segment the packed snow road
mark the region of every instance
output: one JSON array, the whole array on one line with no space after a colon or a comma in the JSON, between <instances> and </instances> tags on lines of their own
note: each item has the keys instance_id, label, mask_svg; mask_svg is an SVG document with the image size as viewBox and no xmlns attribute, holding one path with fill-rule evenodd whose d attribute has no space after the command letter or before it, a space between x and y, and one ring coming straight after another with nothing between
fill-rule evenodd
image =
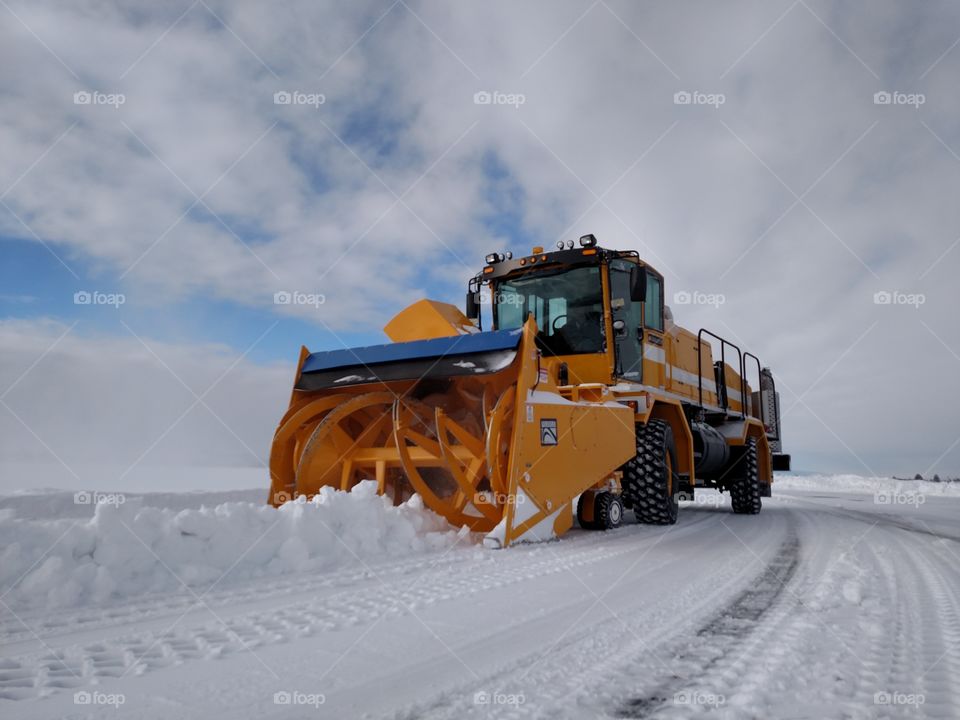
<instances>
[{"instance_id":1,"label":"packed snow road","mask_svg":"<svg viewBox=\"0 0 960 720\"><path fill-rule=\"evenodd\" d=\"M400 530L395 516L367 515L382 543L406 542L408 554L388 556L381 546L354 545L335 565L289 562L289 542L268 539L267 563L287 561L286 571L256 573L242 558L233 558L243 574L193 583L163 540L151 546L178 582L178 590L135 592L141 586L113 567L111 594L55 593L42 576L4 584L0 618L0 713L6 718L101 717L170 718L352 717L663 718L698 716L784 718L960 717L960 497L886 485L885 496L849 483L836 493L828 481L793 479L779 484L759 516L734 516L725 497L707 491L683 506L676 527L628 525L609 533L573 531L557 542L492 551L476 546L476 538L418 525L419 543ZM254 553L251 537L235 542L235 555ZM172 516L153 517L151 527L179 526ZM237 510L203 517L236 524ZM337 531L349 543L360 543L354 533ZM69 569L70 557L59 557L58 567ZM282 533L301 532L293 521Z\"/></svg>"}]
</instances>

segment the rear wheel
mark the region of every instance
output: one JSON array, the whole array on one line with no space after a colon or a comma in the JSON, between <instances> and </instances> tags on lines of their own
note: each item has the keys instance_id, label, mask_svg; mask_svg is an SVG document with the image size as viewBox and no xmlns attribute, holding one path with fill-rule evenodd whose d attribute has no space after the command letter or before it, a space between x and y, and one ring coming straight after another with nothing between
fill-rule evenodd
<instances>
[{"instance_id":1,"label":"rear wheel","mask_svg":"<svg viewBox=\"0 0 960 720\"><path fill-rule=\"evenodd\" d=\"M666 525L676 523L679 509L679 483L674 472L676 461L676 451L673 433L669 424L661 420L651 420L645 425L637 428L637 455L625 465L622 484L624 499L634 510L638 523Z\"/></svg>"},{"instance_id":2,"label":"rear wheel","mask_svg":"<svg viewBox=\"0 0 960 720\"><path fill-rule=\"evenodd\" d=\"M741 456L734 462L732 469L733 478L729 487L733 512L737 514L758 514L762 509L761 486L759 475L758 450L756 438L749 438L743 449Z\"/></svg>"}]
</instances>

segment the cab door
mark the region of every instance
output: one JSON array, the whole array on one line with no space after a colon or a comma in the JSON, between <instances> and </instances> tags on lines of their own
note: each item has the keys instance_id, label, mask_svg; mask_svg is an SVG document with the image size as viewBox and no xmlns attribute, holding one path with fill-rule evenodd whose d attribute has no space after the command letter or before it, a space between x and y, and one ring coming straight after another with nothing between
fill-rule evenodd
<instances>
[{"instance_id":1,"label":"cab door","mask_svg":"<svg viewBox=\"0 0 960 720\"><path fill-rule=\"evenodd\" d=\"M645 299L643 306L644 374L645 384L653 387L664 388L666 381L666 353L664 343L664 316L663 277L648 267L644 270L647 273Z\"/></svg>"},{"instance_id":2,"label":"cab door","mask_svg":"<svg viewBox=\"0 0 960 720\"><path fill-rule=\"evenodd\" d=\"M610 264L610 282L611 308L615 354L614 376L628 381L639 383L643 382L644 372L642 338L642 304L631 301L631 268L635 268L636 264L621 260L613 260Z\"/></svg>"}]
</instances>

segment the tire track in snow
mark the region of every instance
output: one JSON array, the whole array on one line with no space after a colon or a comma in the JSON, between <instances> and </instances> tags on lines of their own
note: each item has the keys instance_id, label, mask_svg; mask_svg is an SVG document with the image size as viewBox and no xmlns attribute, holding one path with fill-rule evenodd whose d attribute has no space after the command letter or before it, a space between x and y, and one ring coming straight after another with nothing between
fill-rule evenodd
<instances>
[{"instance_id":1,"label":"tire track in snow","mask_svg":"<svg viewBox=\"0 0 960 720\"><path fill-rule=\"evenodd\" d=\"M742 592L722 610L717 613L694 633L694 643L674 655L670 664L674 666L693 665L700 675L705 675L730 657L757 628L764 617L781 598L786 587L796 572L800 562L800 540L792 528L788 536L751 586ZM688 692L689 683L685 674L677 673L644 694L627 700L613 714L621 718L645 718L674 703Z\"/></svg>"},{"instance_id":2,"label":"tire track in snow","mask_svg":"<svg viewBox=\"0 0 960 720\"><path fill-rule=\"evenodd\" d=\"M918 710L929 716L957 717L955 678L960 667L960 617L958 613L958 599L946 581L942 567L937 567L928 556L929 550L926 545L919 547L913 537L890 532L909 561L900 565L908 565L916 582L905 583L909 589L909 601L905 609L909 612L914 626L912 637L921 642L911 643L913 666L909 668L897 668L902 671L889 677L889 687L880 692L923 695L923 704ZM904 578L900 575L897 579L903 583ZM904 541L914 545L911 549Z\"/></svg>"},{"instance_id":3,"label":"tire track in snow","mask_svg":"<svg viewBox=\"0 0 960 720\"><path fill-rule=\"evenodd\" d=\"M727 694L728 716L749 714L751 709L766 708L753 717L833 717L867 720L875 716L873 701L883 659L890 659L890 642L877 617L889 618L889 605L880 599L891 597L876 566L874 547L858 543L863 534L844 524L838 528L851 534L848 540L837 537L838 522L829 515L806 510L799 513L806 541L802 573L798 571L788 590L797 603L781 605L765 619L762 630L754 633L747 647L740 651L739 666L726 674L726 685L714 683L715 690ZM814 695L801 700L797 691L816 687Z\"/></svg>"},{"instance_id":4,"label":"tire track in snow","mask_svg":"<svg viewBox=\"0 0 960 720\"><path fill-rule=\"evenodd\" d=\"M676 675L689 678L687 687L676 691L682 700L671 703L669 696L633 716L618 709L621 717L688 717L714 711L726 717L840 717L856 719L915 717L960 718L955 680L960 659L960 617L956 564L932 549L926 533L914 533L891 524L881 525L868 540L848 523L841 525L836 513L818 510L801 512L800 518L811 526L802 536L813 541L788 589L798 603L774 603L774 609L763 614L754 631L720 662L677 668ZM684 705L683 692L694 686L723 696L716 707L703 701L711 692L689 692L690 705ZM664 684L669 692L682 684L676 679Z\"/></svg>"},{"instance_id":5,"label":"tire track in snow","mask_svg":"<svg viewBox=\"0 0 960 720\"><path fill-rule=\"evenodd\" d=\"M640 551L649 543L658 543L658 534L617 531L613 533L591 533L576 539L566 548L573 552L558 554L553 547L519 546L510 555L500 551L478 551L490 556L484 565L469 561L429 568L413 579L402 577L336 593L319 599L301 600L245 613L226 615L225 623L208 621L205 625L183 623L178 629L134 634L0 659L0 699L19 700L96 683L100 679L147 672L197 659L212 659L375 621L382 617L401 615L422 607L563 572ZM702 520L675 531L679 535L696 531Z\"/></svg>"},{"instance_id":6,"label":"tire track in snow","mask_svg":"<svg viewBox=\"0 0 960 720\"><path fill-rule=\"evenodd\" d=\"M960 536L937 531L925 525L919 526L899 517L881 513L872 513L847 507L840 508L806 498L790 496L790 500L803 503L812 507L816 507L820 511L845 520L856 520L872 526L882 526L896 529L945 541L960 543ZM831 499L835 499L830 496L825 496Z\"/></svg>"},{"instance_id":7,"label":"tire track in snow","mask_svg":"<svg viewBox=\"0 0 960 720\"><path fill-rule=\"evenodd\" d=\"M359 587L414 575L420 572L434 572L447 567L451 573L459 573L465 563L463 553L472 551L470 545L466 543L451 551L447 549L410 558L399 557L379 562L368 561L361 565L331 571L321 570L262 577L232 582L225 577L216 589L207 594L201 585L192 590L203 598L203 604L215 609L232 607L247 602L254 603L273 597L281 603L293 596L328 596L339 591L353 592ZM44 608L31 611L17 609L16 618L0 606L0 644L7 646L39 637L52 643L55 638L92 630L112 631L128 625L138 625L155 618L162 618L186 612L197 604L196 595L186 590L129 597L99 605L74 608ZM564 550L575 557L577 553L610 547L610 537L591 532L574 533L563 539ZM522 545L515 548L511 557L526 557L537 552L534 546L526 547ZM24 628L22 622L30 626L30 631Z\"/></svg>"},{"instance_id":8,"label":"tire track in snow","mask_svg":"<svg viewBox=\"0 0 960 720\"><path fill-rule=\"evenodd\" d=\"M562 644L539 647L535 652L513 658L479 680L449 688L443 695L413 705L396 714L402 718L442 718L475 716L486 707L470 702L477 692L495 691L505 695L525 696L525 702L516 707L488 707L496 718L593 717L604 703L598 698L618 686L614 679L624 674L624 660L642 658L661 668L672 650L671 639L695 633L704 617L711 617L717 608L717 598L737 597L741 589L757 578L757 558L742 550L742 546L717 524L728 515L723 511L688 511L684 519L702 518L709 521L699 529L708 537L724 536L734 551L721 556L704 571L687 577L675 593L666 591L631 606L629 591L640 577L650 575L656 580L660 578L658 566L676 570L678 563L674 547L689 547L679 540L680 529L665 529L659 555L652 555L640 565L641 575L621 576L620 598L606 597L616 609L602 605L585 620L563 631ZM789 533L776 515L769 515L750 525L750 540L765 539L772 545ZM631 663L627 682L634 682L637 675L637 662ZM586 702L576 695L585 688L591 688ZM764 549L759 551L765 556L776 554ZM571 674L577 677L575 685L570 683ZM504 628L504 635L509 636L510 628Z\"/></svg>"}]
</instances>

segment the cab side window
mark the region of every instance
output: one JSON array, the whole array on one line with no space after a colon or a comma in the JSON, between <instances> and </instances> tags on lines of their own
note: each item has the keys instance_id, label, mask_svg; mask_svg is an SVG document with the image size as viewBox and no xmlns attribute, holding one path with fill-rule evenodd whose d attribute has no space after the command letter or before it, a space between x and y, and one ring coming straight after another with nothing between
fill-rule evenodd
<instances>
[{"instance_id":1,"label":"cab side window","mask_svg":"<svg viewBox=\"0 0 960 720\"><path fill-rule=\"evenodd\" d=\"M644 304L644 324L646 328L662 332L664 327L663 318L662 282L661 278L648 272L646 294L646 300Z\"/></svg>"}]
</instances>

